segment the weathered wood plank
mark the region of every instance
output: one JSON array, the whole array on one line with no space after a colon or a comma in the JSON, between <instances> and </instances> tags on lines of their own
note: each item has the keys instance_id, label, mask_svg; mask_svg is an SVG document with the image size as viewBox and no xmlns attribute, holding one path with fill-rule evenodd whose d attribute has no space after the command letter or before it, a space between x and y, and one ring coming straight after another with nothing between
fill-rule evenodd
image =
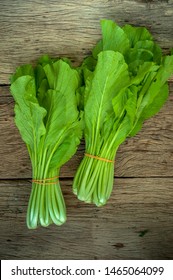
<instances>
[{"instance_id":1,"label":"weathered wood plank","mask_svg":"<svg viewBox=\"0 0 173 280\"><path fill-rule=\"evenodd\" d=\"M173 162L173 147L172 143L173 135L173 98L172 94L173 90L173 84L170 85L170 96L168 101L159 114L151 119L146 121L142 130L138 135L128 140L123 144L119 148L116 159L115 176L126 177L146 177L161 176L165 177L169 176L173 176L172 170ZM1 129L0 138L0 178L31 178L31 166L27 151L25 146L14 123L13 119L14 115L13 110L14 103L12 97L6 96L7 97L2 96L0 99L0 131ZM84 144L81 144L78 151L74 157L61 169L61 177L73 177L84 153ZM9 94L9 90L5 86L7 95ZM3 95L5 95L5 90L3 86Z\"/></svg>"},{"instance_id":2,"label":"weathered wood plank","mask_svg":"<svg viewBox=\"0 0 173 280\"><path fill-rule=\"evenodd\" d=\"M117 23L122 25L126 23L142 26L146 26L152 33L154 37L160 44L167 53L169 48L173 47L173 0L165 1L135 1L128 0L124 1L116 0L107 1L103 0L98 1L90 0L85 2L70 0L62 1L50 0L48 5L46 0L42 1L36 0L29 1L11 0L0 0L0 58L0 84L9 84L9 75L14 72L15 68L20 64L33 62L41 55L47 53L53 56L67 56L77 63L81 62L83 58L89 52L100 37L100 26L99 21L103 18L114 19Z\"/></svg>"},{"instance_id":3,"label":"weathered wood plank","mask_svg":"<svg viewBox=\"0 0 173 280\"><path fill-rule=\"evenodd\" d=\"M114 189L108 204L101 208L78 201L71 191L72 180L63 179L73 177L84 152L84 143L80 145L78 152L61 170L61 184L67 206L68 219L66 224L60 227L52 226L31 231L26 228L25 219L31 184L30 180L0 180L0 255L1 259L173 259L173 205L172 201L173 193L173 176L172 172L173 160L173 96L170 95L169 100L159 114L146 122L141 132L135 137L125 142L119 149L116 159L115 176L120 177L115 179ZM159 42L165 53L173 46L173 1L122 0L90 0L85 2L70 0L61 1L50 0L48 5L46 0L19 1L0 0L0 84L9 84L9 77L18 65L25 63L33 63L41 55L47 53L53 56L69 56L77 65L88 54L100 37L100 31L99 20L103 18L113 19L119 24L127 23L148 27L155 39ZM31 168L27 151L14 124L13 100L9 93L9 87L0 87L0 178L6 179L25 178L31 178ZM173 93L173 83L170 87L170 93ZM122 178L124 177L145 177L143 178ZM139 234L147 232L142 238Z\"/></svg>"},{"instance_id":4,"label":"weathered wood plank","mask_svg":"<svg viewBox=\"0 0 173 280\"><path fill-rule=\"evenodd\" d=\"M1 259L173 259L173 206L172 202L173 192L173 179L168 178L166 179L153 178L151 179L116 179L114 189L111 197L107 205L100 208L80 202L72 193L71 186L71 180L61 182L62 187L67 207L68 218L66 224L60 227L52 225L47 228L39 228L36 230L27 230L25 223L25 219L27 204L31 187L31 183L25 180L21 181L0 181L1 194L0 199L0 255ZM144 232L147 232L142 238L139 234Z\"/></svg>"}]
</instances>

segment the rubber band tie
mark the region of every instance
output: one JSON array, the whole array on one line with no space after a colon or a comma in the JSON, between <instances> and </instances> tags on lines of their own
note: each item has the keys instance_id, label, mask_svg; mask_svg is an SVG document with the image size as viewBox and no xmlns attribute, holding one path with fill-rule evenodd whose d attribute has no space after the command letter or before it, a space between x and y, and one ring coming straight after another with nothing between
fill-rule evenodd
<instances>
[{"instance_id":1,"label":"rubber band tie","mask_svg":"<svg viewBox=\"0 0 173 280\"><path fill-rule=\"evenodd\" d=\"M58 182L58 180L57 180L54 182L46 182L48 181L52 181L60 177L58 176L54 176L56 177L41 179L32 179L32 182L38 184L42 185L46 185L57 184Z\"/></svg>"},{"instance_id":2,"label":"rubber band tie","mask_svg":"<svg viewBox=\"0 0 173 280\"><path fill-rule=\"evenodd\" d=\"M91 158L103 161L111 163L114 163L114 160L110 160L105 158L100 157L86 153L84 155Z\"/></svg>"}]
</instances>

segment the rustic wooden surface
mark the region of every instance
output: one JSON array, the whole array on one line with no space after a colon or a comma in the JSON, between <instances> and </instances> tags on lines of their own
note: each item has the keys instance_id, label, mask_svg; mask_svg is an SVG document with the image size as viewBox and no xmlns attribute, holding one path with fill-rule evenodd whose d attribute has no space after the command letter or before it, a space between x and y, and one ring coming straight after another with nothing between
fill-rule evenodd
<instances>
[{"instance_id":1,"label":"rustic wooden surface","mask_svg":"<svg viewBox=\"0 0 173 280\"><path fill-rule=\"evenodd\" d=\"M155 39L162 46L164 53L168 53L169 48L173 47L173 1L120 1L110 0L100 1L91 0L83 2L70 0L60 1L55 0L47 1L40 1L0 0L0 255L1 259L160 259L173 259L173 126L173 96L173 83L170 81L170 98L158 115L146 122L142 130L136 137L129 139L121 146L117 154L115 170L115 181L113 193L107 205L101 208L79 202L72 193L71 187L74 174L84 152L84 143L81 144L75 156L61 169L61 184L67 206L68 219L66 224L60 227L52 226L35 230L27 230L25 220L27 204L31 187L31 168L27 152L13 121L13 100L9 92L9 78L17 66L26 63L34 62L42 54L48 53L53 56L68 56L78 65L89 52L100 36L99 20L103 18L113 19L120 24L128 23L148 27Z\"/></svg>"}]
</instances>

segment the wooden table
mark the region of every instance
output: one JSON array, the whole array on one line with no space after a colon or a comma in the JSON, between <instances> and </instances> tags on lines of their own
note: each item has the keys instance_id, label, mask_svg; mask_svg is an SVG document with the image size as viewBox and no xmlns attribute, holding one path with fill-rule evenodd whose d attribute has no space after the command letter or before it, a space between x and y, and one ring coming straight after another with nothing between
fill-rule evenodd
<instances>
[{"instance_id":1,"label":"wooden table","mask_svg":"<svg viewBox=\"0 0 173 280\"><path fill-rule=\"evenodd\" d=\"M47 53L52 56L68 56L78 65L90 51L100 37L100 29L99 20L103 18L114 19L119 25L127 23L147 27L152 33L155 39L163 49L164 53L168 53L169 48L173 47L173 1L129 1L121 1L109 0L101 1L91 0L87 1L71 0L59 1L55 0L47 1L40 1L0 0L0 255L1 259L173 259L173 98L171 94L173 90L173 83L169 82L170 90L170 98L158 115L145 122L143 129L137 136L126 141L120 148L117 155L115 169L115 181L113 193L106 207L99 208L78 201L72 192L72 181L75 171L81 160L84 152L84 144L81 144L77 153L61 170L61 184L67 206L68 221L61 228L54 225L47 228L39 228L35 230L28 230L25 223L26 210L31 187L31 166L25 145L22 141L13 120L13 99L10 95L9 88L9 78L17 66L26 63L33 63L43 54Z\"/></svg>"}]
</instances>

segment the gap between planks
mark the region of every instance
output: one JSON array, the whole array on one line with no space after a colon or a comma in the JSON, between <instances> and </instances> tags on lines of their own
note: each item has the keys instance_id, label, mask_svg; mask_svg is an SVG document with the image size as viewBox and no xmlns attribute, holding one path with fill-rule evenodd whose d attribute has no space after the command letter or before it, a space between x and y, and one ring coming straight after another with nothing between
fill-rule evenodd
<instances>
[{"instance_id":1,"label":"gap between planks","mask_svg":"<svg viewBox=\"0 0 173 280\"><path fill-rule=\"evenodd\" d=\"M159 179L157 180L166 179L173 179L173 176L150 176L144 177L146 176L136 177L124 177L114 176L114 181L115 179L118 180L116 179L125 180L129 179L127 180L143 179ZM13 182L15 181L26 182L26 181L32 184L32 178L0 178L0 183L7 182L5 181ZM68 182L73 181L74 177L62 177L58 178L63 182L68 181Z\"/></svg>"}]
</instances>

